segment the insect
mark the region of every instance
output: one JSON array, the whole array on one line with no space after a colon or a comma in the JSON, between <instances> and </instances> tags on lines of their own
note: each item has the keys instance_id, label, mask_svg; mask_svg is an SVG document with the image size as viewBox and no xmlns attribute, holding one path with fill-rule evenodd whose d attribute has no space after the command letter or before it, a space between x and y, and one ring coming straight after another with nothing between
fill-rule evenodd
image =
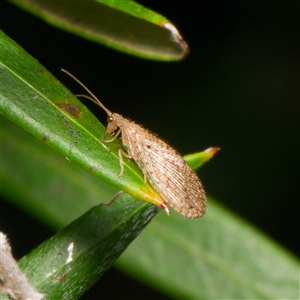
<instances>
[{"instance_id":1,"label":"insect","mask_svg":"<svg viewBox=\"0 0 300 300\"><path fill-rule=\"evenodd\" d=\"M178 152L156 136L141 126L125 118L119 114L113 113L105 107L95 95L82 83L74 76L67 71L62 69L62 71L66 73L76 81L89 93L91 97L83 95L82 96L89 99L104 109L108 116L107 133L114 136L111 139L104 141L109 143L117 138L121 133L122 142L128 151L126 152L120 148L118 151L120 166L120 172L119 177L121 177L124 171L123 156L133 159L142 171L144 176L145 183L149 181L150 183L165 201L159 205L168 213L167 203L184 216L190 218L196 218L202 216L206 210L206 199L204 190L201 182L195 173L182 158Z\"/></svg>"}]
</instances>

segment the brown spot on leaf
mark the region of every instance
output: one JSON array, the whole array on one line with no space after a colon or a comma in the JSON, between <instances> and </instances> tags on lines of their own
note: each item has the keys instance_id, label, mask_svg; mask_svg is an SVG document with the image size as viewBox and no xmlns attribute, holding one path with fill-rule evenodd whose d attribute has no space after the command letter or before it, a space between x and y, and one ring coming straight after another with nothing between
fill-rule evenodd
<instances>
[{"instance_id":1,"label":"brown spot on leaf","mask_svg":"<svg viewBox=\"0 0 300 300\"><path fill-rule=\"evenodd\" d=\"M63 103L57 103L57 106L65 111L69 114L76 118L81 114L81 109L76 105L72 103L69 103L65 102Z\"/></svg>"},{"instance_id":2,"label":"brown spot on leaf","mask_svg":"<svg viewBox=\"0 0 300 300\"><path fill-rule=\"evenodd\" d=\"M65 282L67 280L68 274L66 273L64 273L63 276L62 275L59 279L59 282Z\"/></svg>"},{"instance_id":3,"label":"brown spot on leaf","mask_svg":"<svg viewBox=\"0 0 300 300\"><path fill-rule=\"evenodd\" d=\"M50 135L44 134L43 137L43 141L46 142L48 141L50 137L48 136Z\"/></svg>"}]
</instances>

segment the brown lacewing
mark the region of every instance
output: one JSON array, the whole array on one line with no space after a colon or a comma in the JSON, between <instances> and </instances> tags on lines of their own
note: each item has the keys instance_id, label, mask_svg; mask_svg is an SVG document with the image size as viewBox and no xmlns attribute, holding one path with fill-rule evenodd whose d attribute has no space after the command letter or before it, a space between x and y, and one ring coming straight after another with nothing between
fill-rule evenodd
<instances>
[{"instance_id":1,"label":"brown lacewing","mask_svg":"<svg viewBox=\"0 0 300 300\"><path fill-rule=\"evenodd\" d=\"M145 182L149 181L165 202L159 203L159 206L169 214L167 203L177 211L186 217L195 218L202 216L206 210L206 199L204 190L198 177L194 172L182 158L177 151L153 134L139 125L125 118L119 114L110 112L89 89L74 76L67 71L62 69L62 71L66 73L81 85L92 97L80 95L91 100L105 110L108 116L107 133L114 136L111 139L103 142L112 142L121 134L123 144L126 148L127 152L120 149L118 151L120 166L120 178L124 172L123 156L133 159L137 164L143 173Z\"/></svg>"}]
</instances>

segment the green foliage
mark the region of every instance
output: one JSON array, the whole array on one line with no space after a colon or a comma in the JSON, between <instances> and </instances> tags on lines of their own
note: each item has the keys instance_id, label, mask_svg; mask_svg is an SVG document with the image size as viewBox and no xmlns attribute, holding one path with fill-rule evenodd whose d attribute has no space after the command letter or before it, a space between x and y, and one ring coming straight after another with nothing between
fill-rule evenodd
<instances>
[{"instance_id":1,"label":"green foliage","mask_svg":"<svg viewBox=\"0 0 300 300\"><path fill-rule=\"evenodd\" d=\"M158 207L125 194L118 197L111 204L106 204L119 189L145 200L156 197L156 193L149 185L145 185L141 172L132 161L125 159L125 173L118 179L119 165L116 149L123 146L117 142L104 145L99 138L105 135L105 127L64 87L39 63L1 32L0 37L1 54L0 58L1 104L1 151L2 158L1 173L2 184L1 193L10 200L53 228L61 230L20 261L20 266L40 292L47 294L49 299L76 299L96 281L114 262L143 229L142 235L130 245L117 262L117 266L126 272L170 296L177 298L236 298L252 299L298 298L298 261L283 249L252 227L209 198L208 213L202 218L195 220L187 220L172 210L170 218L159 212ZM179 46L170 40L170 33L158 25L166 19L131 2L104 2L99 4L99 13L90 25L119 35L121 39L116 43L103 35L91 36L84 27L78 28L71 22L82 10L71 11L68 21L57 19L57 11L49 15L47 10L16 1L20 5L57 26L129 53L150 58L170 60L179 59L176 55L141 52L144 46L136 50L136 40L129 39L107 18L107 24L98 24L101 15L109 10L111 14L122 14L120 27L132 30L136 21L147 38L155 37L149 41L150 49L157 49L157 41ZM194 157L187 157L195 168L210 158L201 153ZM84 2L92 6L97 4L90 2ZM185 54L181 46L181 57ZM32 1L46 4L51 2ZM19 126L14 126L7 118ZM69 247L73 242L73 252ZM162 45L159 49L167 49Z\"/></svg>"}]
</instances>

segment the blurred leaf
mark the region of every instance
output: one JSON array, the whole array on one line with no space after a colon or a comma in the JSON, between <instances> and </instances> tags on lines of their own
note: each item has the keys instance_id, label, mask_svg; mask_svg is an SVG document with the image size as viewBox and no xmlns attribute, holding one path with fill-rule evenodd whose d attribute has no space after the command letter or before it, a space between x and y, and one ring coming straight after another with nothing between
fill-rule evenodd
<instances>
[{"instance_id":1,"label":"blurred leaf","mask_svg":"<svg viewBox=\"0 0 300 300\"><path fill-rule=\"evenodd\" d=\"M189 50L187 45L175 27L164 17L130 0L124 1L107 1L103 0L93 1L87 1L83 0L71 1L63 0L59 1L33 0L20 1L12 0L13 3L28 11L55 26L83 37L127 53L145 58L168 61L180 60L188 54Z\"/></svg>"},{"instance_id":2,"label":"blurred leaf","mask_svg":"<svg viewBox=\"0 0 300 300\"><path fill-rule=\"evenodd\" d=\"M299 260L263 234L209 198L207 211L205 216L199 219L191 220L185 219L177 213L172 214L170 218L162 214L157 215L137 239L130 245L115 265L125 271L124 272L175 299L298 299L299 291ZM141 255L136 255L139 251L143 251Z\"/></svg>"}]
</instances>

